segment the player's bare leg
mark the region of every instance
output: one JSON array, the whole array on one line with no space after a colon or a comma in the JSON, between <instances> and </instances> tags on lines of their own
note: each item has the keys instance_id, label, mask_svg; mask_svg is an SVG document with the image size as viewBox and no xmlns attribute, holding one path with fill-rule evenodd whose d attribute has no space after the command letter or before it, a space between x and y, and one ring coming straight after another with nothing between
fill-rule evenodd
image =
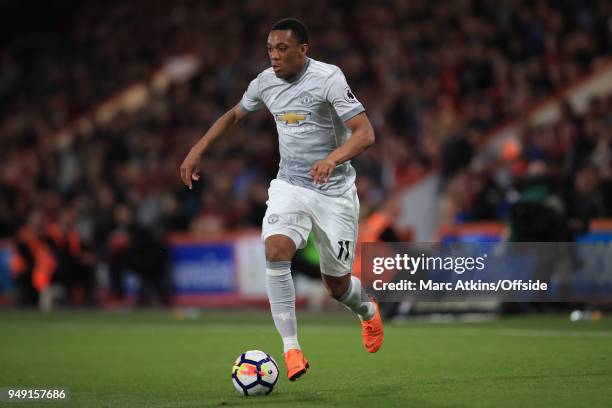
<instances>
[{"instance_id":1,"label":"player's bare leg","mask_svg":"<svg viewBox=\"0 0 612 408\"><path fill-rule=\"evenodd\" d=\"M278 234L269 236L265 241L266 265L266 285L273 318L277 330L282 338L288 379L293 382L307 371L309 365L301 350L297 337L297 323L295 311L295 290L291 273L291 260L296 250L293 240L287 236Z\"/></svg>"},{"instance_id":2,"label":"player's bare leg","mask_svg":"<svg viewBox=\"0 0 612 408\"><path fill-rule=\"evenodd\" d=\"M322 275L325 284L332 297L344 305L358 315L361 320L363 344L368 352L374 353L380 349L384 340L384 331L378 305L373 297L368 298L361 286L361 281L349 273L340 277L335 277L326 275Z\"/></svg>"}]
</instances>

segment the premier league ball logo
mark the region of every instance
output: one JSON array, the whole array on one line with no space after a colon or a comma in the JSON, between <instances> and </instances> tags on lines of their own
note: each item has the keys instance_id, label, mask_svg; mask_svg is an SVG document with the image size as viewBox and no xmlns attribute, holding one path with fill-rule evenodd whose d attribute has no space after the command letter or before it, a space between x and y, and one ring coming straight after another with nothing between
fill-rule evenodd
<instances>
[{"instance_id":1,"label":"premier league ball logo","mask_svg":"<svg viewBox=\"0 0 612 408\"><path fill-rule=\"evenodd\" d=\"M350 87L347 86L345 89L344 94L344 98L347 102L352 103L356 103L357 101L356 97L355 96L352 92L350 88Z\"/></svg>"}]
</instances>

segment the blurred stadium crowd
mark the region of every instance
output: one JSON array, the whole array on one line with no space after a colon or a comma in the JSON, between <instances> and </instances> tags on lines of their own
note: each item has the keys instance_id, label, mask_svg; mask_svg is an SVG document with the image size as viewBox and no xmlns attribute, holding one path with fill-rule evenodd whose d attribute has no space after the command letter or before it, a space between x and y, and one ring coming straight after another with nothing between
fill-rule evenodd
<instances>
[{"instance_id":1,"label":"blurred stadium crowd","mask_svg":"<svg viewBox=\"0 0 612 408\"><path fill-rule=\"evenodd\" d=\"M472 159L491 131L509 120L523 120L530 109L605 63L612 48L612 3L606 0L574 1L471 0L451 1L288 1L279 3L263 0L243 2L157 0L120 2L62 0L44 4L38 18L30 18L28 8L19 2L6 2L4 20L12 19L0 56L0 237L17 237L26 242L28 233L55 242L54 257L63 250L89 271L98 260L127 264L154 248L163 252L163 236L169 231L188 231L196 235L260 226L267 197L267 183L276 173L278 156L273 122L261 111L215 146L202 162L202 180L192 192L181 186L177 168L192 143L227 109L238 102L249 81L268 65L264 44L271 23L284 16L298 16L311 30L311 57L341 66L358 98L364 103L377 134L377 144L356 161L363 214L368 214L390 195L433 169L442 170L441 215L446 223L513 218L510 206L536 183L546 197L557 196L571 226L568 237L584 228L591 217L611 216L612 97L592 101L587 113L576 115L567 104L561 121L536 129L526 124L521 136L521 149L511 152L492 167L473 169ZM149 77L168 57L189 52L201 59L200 71L186 83L173 85L167 93L159 94L144 109L122 115L68 139L50 137L65 124L131 84ZM69 232L74 230L79 242L69 249Z\"/></svg>"},{"instance_id":2,"label":"blurred stadium crowd","mask_svg":"<svg viewBox=\"0 0 612 408\"><path fill-rule=\"evenodd\" d=\"M520 150L515 144L509 143L503 147L498 161L482 168L469 166L474 149L468 140L455 140L444 146L446 157L450 160L442 162L443 171L447 176L441 208L446 224L459 224L471 221L494 220L507 220L514 228L541 228L539 232L534 231L524 235L523 241L572 241L577 235L588 231L590 219L612 217L612 94L605 98L592 100L586 113L578 116L568 104L563 105L562 118L553 124L537 126L526 125L521 133ZM546 218L545 225L536 225L539 219L540 223Z\"/></svg>"}]
</instances>

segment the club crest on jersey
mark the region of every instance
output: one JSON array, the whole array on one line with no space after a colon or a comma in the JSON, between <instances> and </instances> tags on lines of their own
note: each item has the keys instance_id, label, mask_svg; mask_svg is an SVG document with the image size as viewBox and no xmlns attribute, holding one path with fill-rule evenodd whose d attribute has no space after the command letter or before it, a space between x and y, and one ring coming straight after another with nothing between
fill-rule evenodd
<instances>
[{"instance_id":1,"label":"club crest on jersey","mask_svg":"<svg viewBox=\"0 0 612 408\"><path fill-rule=\"evenodd\" d=\"M347 86L344 91L344 98L347 102L352 103L357 103L357 99L351 90L350 87Z\"/></svg>"},{"instance_id":2,"label":"club crest on jersey","mask_svg":"<svg viewBox=\"0 0 612 408\"><path fill-rule=\"evenodd\" d=\"M310 112L283 112L275 114L275 119L277 122L281 122L289 126L298 126L306 120L310 116Z\"/></svg>"},{"instance_id":3,"label":"club crest on jersey","mask_svg":"<svg viewBox=\"0 0 612 408\"><path fill-rule=\"evenodd\" d=\"M300 104L307 107L311 106L314 102L314 97L308 92L304 91L297 98Z\"/></svg>"}]
</instances>

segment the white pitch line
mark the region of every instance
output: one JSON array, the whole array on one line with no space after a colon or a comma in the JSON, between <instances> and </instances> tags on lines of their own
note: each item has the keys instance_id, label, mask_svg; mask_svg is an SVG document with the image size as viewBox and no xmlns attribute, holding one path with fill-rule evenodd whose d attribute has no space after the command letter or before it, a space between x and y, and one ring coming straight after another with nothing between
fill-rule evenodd
<instances>
[{"instance_id":1,"label":"white pitch line","mask_svg":"<svg viewBox=\"0 0 612 408\"><path fill-rule=\"evenodd\" d=\"M137 323L127 324L123 323L115 324L111 323L79 325L75 323L45 322L34 325L40 328L58 329L66 331L72 331L84 329L93 331L144 332L193 331L211 332L236 331L242 332L246 331L262 333L274 332L273 322L267 323L246 324L216 323L209 324L204 321L185 324L178 323L174 324ZM490 328L441 327L435 324L430 327L412 327L408 324L396 325L390 324L388 328L390 337L392 331L399 330L405 331L410 335L425 336L498 336L533 337L551 337L608 339L612 338L612 331L576 330ZM299 326L300 332L317 333L349 333L360 330L357 322L354 327L349 325L336 326L330 325L315 325L306 323Z\"/></svg>"},{"instance_id":2,"label":"white pitch line","mask_svg":"<svg viewBox=\"0 0 612 408\"><path fill-rule=\"evenodd\" d=\"M535 329L488 329L452 328L439 329L439 334L450 335L479 336L483 335L496 336L536 337L557 337L580 338L612 338L612 332L608 331L587 331L565 330ZM406 328L414 334L431 336L436 334L436 331L421 327L412 329Z\"/></svg>"}]
</instances>

